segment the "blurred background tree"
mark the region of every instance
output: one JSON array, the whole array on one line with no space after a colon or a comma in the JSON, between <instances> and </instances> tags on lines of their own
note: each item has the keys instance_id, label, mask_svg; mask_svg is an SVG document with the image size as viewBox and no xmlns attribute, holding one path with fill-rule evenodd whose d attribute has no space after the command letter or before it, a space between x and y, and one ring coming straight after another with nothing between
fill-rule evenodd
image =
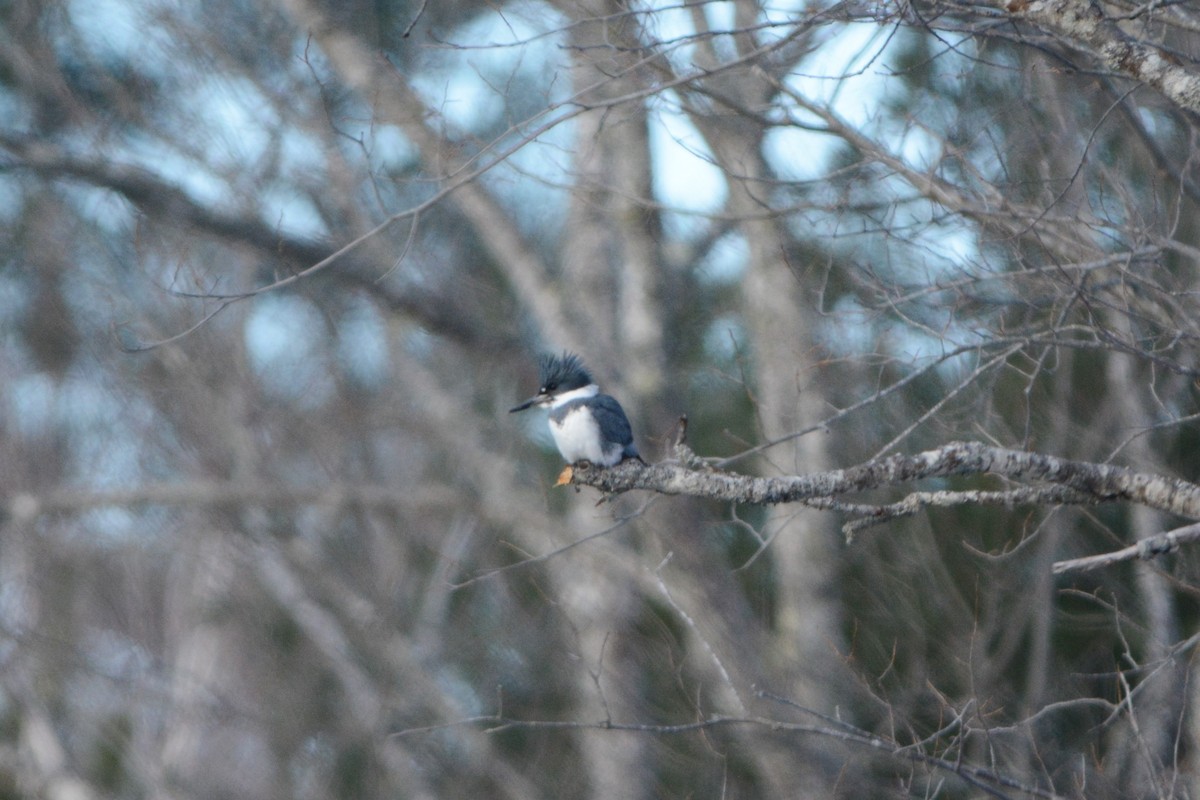
<instances>
[{"instance_id":1,"label":"blurred background tree","mask_svg":"<svg viewBox=\"0 0 1200 800\"><path fill-rule=\"evenodd\" d=\"M549 488L559 464L543 422L503 413L534 388L537 353L575 349L629 412L648 460L670 458L676 418L687 413L692 448L755 475L794 475L966 439L1189 478L1200 474L1196 419L1200 15L1189 3L983 2L864 3L218 0L193 7L155 0L17 1L0 5L0 691L0 797L747 797L1197 797L1198 695L1192 685L1200 562L1188 548L1165 559L1055 578L1052 562L1120 547L1178 524L1158 512L1127 506L935 509L843 541L839 515L794 506L766 509L643 494L596 506L592 493ZM1001 486L998 481L942 481L924 487Z\"/></svg>"}]
</instances>

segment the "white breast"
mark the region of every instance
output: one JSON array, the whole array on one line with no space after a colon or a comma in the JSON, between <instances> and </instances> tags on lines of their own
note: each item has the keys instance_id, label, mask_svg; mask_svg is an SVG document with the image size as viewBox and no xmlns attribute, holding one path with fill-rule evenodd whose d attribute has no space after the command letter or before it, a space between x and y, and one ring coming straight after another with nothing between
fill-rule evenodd
<instances>
[{"instance_id":1,"label":"white breast","mask_svg":"<svg viewBox=\"0 0 1200 800\"><path fill-rule=\"evenodd\" d=\"M610 465L615 462L612 453L605 454L601 448L598 427L591 413L585 405L571 410L561 421L550 419L550 428L556 444L561 454L569 464L584 460L600 465ZM619 460L619 446L616 455Z\"/></svg>"}]
</instances>

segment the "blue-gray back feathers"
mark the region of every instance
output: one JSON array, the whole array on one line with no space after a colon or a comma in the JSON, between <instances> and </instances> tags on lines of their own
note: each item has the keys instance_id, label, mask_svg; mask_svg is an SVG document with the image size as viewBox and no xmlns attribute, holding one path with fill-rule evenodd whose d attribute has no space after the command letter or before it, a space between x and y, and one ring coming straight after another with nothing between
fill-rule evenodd
<instances>
[{"instance_id":1,"label":"blue-gray back feathers","mask_svg":"<svg viewBox=\"0 0 1200 800\"><path fill-rule=\"evenodd\" d=\"M631 426L625 413L617 400L608 394L599 394L594 397L570 401L551 411L551 419L561 420L578 408L586 405L598 427L603 441L623 445L622 458L641 457L634 442Z\"/></svg>"}]
</instances>

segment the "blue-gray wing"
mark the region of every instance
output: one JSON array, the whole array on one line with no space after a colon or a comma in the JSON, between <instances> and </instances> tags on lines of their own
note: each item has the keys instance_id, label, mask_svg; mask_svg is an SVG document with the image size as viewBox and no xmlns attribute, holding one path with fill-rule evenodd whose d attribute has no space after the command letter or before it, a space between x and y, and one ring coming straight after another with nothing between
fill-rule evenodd
<instances>
[{"instance_id":1,"label":"blue-gray wing","mask_svg":"<svg viewBox=\"0 0 1200 800\"><path fill-rule=\"evenodd\" d=\"M634 443L631 426L625 413L616 399L608 395L601 394L592 399L592 412L605 440L616 442L624 446L623 457L639 457L639 453Z\"/></svg>"}]
</instances>

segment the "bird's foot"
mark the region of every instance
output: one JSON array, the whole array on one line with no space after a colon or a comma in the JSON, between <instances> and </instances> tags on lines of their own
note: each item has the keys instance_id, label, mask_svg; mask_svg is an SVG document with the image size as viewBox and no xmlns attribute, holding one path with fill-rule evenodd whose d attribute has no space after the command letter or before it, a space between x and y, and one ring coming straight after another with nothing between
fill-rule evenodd
<instances>
[{"instance_id":1,"label":"bird's foot","mask_svg":"<svg viewBox=\"0 0 1200 800\"><path fill-rule=\"evenodd\" d=\"M554 485L556 487L562 486L570 484L573 476L574 469L573 465L566 465L559 474Z\"/></svg>"},{"instance_id":2,"label":"bird's foot","mask_svg":"<svg viewBox=\"0 0 1200 800\"><path fill-rule=\"evenodd\" d=\"M556 487L570 484L573 478L575 468L593 468L593 463L585 459L583 459L568 465L560 472L554 486Z\"/></svg>"}]
</instances>

